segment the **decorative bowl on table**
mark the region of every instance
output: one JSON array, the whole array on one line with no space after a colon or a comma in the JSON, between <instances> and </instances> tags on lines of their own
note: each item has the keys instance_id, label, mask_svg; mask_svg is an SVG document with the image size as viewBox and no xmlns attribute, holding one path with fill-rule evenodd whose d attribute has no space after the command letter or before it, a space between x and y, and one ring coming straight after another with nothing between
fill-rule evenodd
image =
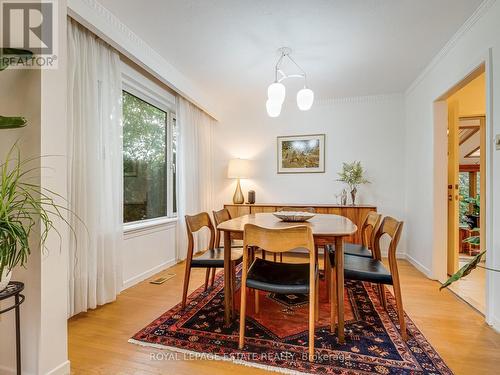
<instances>
[{"instance_id":1,"label":"decorative bowl on table","mask_svg":"<svg viewBox=\"0 0 500 375\"><path fill-rule=\"evenodd\" d=\"M273 213L274 216L286 222L304 222L310 219L315 216L315 214L310 212L290 211L281 211Z\"/></svg>"}]
</instances>

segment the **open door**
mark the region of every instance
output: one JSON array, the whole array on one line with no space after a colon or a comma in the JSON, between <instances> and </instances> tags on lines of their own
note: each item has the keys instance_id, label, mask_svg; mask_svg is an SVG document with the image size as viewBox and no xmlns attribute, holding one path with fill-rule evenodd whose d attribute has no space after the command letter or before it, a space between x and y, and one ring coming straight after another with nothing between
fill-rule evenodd
<instances>
[{"instance_id":1,"label":"open door","mask_svg":"<svg viewBox=\"0 0 500 375\"><path fill-rule=\"evenodd\" d=\"M486 174L487 173L486 166L486 119L484 115L479 118L480 122L480 188L480 226L481 228L480 233L480 237L481 249L484 250L486 249L486 230L487 226L486 215L486 179L487 181Z\"/></svg>"},{"instance_id":2,"label":"open door","mask_svg":"<svg viewBox=\"0 0 500 375\"><path fill-rule=\"evenodd\" d=\"M434 228L435 252L433 260L435 276L442 278L455 273L481 251L486 249L487 206L486 201L487 197L488 159L486 154L487 148L487 108L488 96L487 73L484 62L434 102L434 119L435 123L434 136L435 142L434 149L435 177L434 194L434 209L435 219ZM452 284L449 289L481 313L486 313L489 298L488 285L490 280L485 269L488 260L464 278Z\"/></svg>"},{"instance_id":3,"label":"open door","mask_svg":"<svg viewBox=\"0 0 500 375\"><path fill-rule=\"evenodd\" d=\"M458 100L450 100L448 103L448 245L447 268L447 272L450 276L458 270L459 260L459 183L458 179L459 173L459 144L458 140L459 118L459 104Z\"/></svg>"}]
</instances>

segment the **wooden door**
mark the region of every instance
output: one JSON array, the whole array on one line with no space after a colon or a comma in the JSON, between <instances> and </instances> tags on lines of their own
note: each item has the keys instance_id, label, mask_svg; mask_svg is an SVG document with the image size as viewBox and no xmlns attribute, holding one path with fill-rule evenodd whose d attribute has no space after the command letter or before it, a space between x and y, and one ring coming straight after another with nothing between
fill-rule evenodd
<instances>
[{"instance_id":1,"label":"wooden door","mask_svg":"<svg viewBox=\"0 0 500 375\"><path fill-rule=\"evenodd\" d=\"M479 174L480 182L480 217L479 221L480 229L480 251L486 250L486 224L487 226L486 217L486 179L486 175L487 171L486 164L486 120L485 116L481 116L480 119L480 176Z\"/></svg>"},{"instance_id":2,"label":"wooden door","mask_svg":"<svg viewBox=\"0 0 500 375\"><path fill-rule=\"evenodd\" d=\"M459 144L458 140L459 120L459 105L457 100L452 100L448 102L448 229L447 242L448 246L447 257L447 272L450 276L458 270L459 242L459 182L458 178L459 174Z\"/></svg>"}]
</instances>

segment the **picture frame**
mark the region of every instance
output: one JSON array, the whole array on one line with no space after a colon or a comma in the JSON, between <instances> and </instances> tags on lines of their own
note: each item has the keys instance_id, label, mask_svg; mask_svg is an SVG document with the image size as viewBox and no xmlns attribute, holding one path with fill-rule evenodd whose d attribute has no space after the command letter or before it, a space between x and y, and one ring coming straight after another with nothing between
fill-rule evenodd
<instances>
[{"instance_id":1,"label":"picture frame","mask_svg":"<svg viewBox=\"0 0 500 375\"><path fill-rule=\"evenodd\" d=\"M325 134L313 134L311 135L304 135L282 136L277 137L277 174L304 173L325 173Z\"/></svg>"}]
</instances>

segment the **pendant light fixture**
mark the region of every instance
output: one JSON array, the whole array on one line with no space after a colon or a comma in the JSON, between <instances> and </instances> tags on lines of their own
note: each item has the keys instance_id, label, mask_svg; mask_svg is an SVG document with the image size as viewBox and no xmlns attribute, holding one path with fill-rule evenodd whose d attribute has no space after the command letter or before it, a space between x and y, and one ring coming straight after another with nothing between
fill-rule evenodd
<instances>
[{"instance_id":1,"label":"pendant light fixture","mask_svg":"<svg viewBox=\"0 0 500 375\"><path fill-rule=\"evenodd\" d=\"M268 99L266 103L266 109L269 116L274 118L279 116L286 96L286 89L282 81L291 78L296 78L303 79L304 83L304 87L297 93L296 99L299 110L303 111L307 111L312 107L314 100L314 93L311 89L307 87L307 77L305 72L295 61L290 55L291 53L291 49L287 47L283 47L278 50L280 57L275 66L275 81L269 85L267 92L268 96ZM299 69L300 73L292 74L285 74L281 68L282 63L285 58L290 61Z\"/></svg>"}]
</instances>

